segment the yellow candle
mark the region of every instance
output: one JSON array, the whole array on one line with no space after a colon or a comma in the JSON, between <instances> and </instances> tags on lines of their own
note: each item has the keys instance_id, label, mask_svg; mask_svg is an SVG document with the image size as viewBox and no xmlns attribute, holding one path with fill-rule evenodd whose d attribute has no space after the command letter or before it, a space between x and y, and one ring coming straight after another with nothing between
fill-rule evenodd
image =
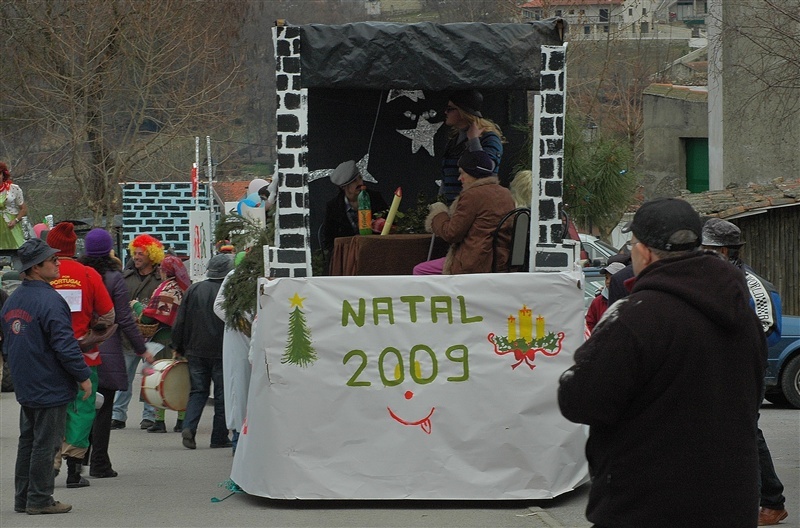
<instances>
[{"instance_id":1,"label":"yellow candle","mask_svg":"<svg viewBox=\"0 0 800 528\"><path fill-rule=\"evenodd\" d=\"M508 341L512 341L516 340L516 321L513 315L509 315L508 320Z\"/></svg>"},{"instance_id":2,"label":"yellow candle","mask_svg":"<svg viewBox=\"0 0 800 528\"><path fill-rule=\"evenodd\" d=\"M543 338L545 334L545 321L543 317L539 315L536 320L536 338L539 339Z\"/></svg>"},{"instance_id":3,"label":"yellow candle","mask_svg":"<svg viewBox=\"0 0 800 528\"><path fill-rule=\"evenodd\" d=\"M519 312L519 323L520 333L521 337L527 341L532 341L532 313L530 309L527 309L526 305L523 305L523 308Z\"/></svg>"},{"instance_id":4,"label":"yellow candle","mask_svg":"<svg viewBox=\"0 0 800 528\"><path fill-rule=\"evenodd\" d=\"M389 233L397 212L402 196L402 191L400 186L395 191L393 200L391 205L383 228L380 235L385 235Z\"/></svg>"}]
</instances>

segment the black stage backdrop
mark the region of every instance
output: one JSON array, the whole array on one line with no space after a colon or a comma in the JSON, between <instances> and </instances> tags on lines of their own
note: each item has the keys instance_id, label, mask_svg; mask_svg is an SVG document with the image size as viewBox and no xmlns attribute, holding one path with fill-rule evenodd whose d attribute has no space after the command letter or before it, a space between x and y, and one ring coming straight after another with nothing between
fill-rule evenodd
<instances>
[{"instance_id":1,"label":"black stage backdrop","mask_svg":"<svg viewBox=\"0 0 800 528\"><path fill-rule=\"evenodd\" d=\"M450 129L443 124L447 93L416 90L385 90L309 88L308 93L308 160L312 239L312 249L319 249L319 231L324 218L325 204L337 194L337 189L321 171L334 168L340 163L351 159L357 162L369 153L368 171L377 182L368 186L381 192L387 204L391 204L393 193L397 187L402 187L403 198L399 210L405 211L416 206L418 194L424 193L428 203L435 201L438 194L436 180L441 179L440 160ZM481 90L484 96L483 115L498 124L506 140L500 171L501 182L507 186L513 176L513 171L525 156L528 165L531 154L526 145L528 133L527 90Z\"/></svg>"}]
</instances>

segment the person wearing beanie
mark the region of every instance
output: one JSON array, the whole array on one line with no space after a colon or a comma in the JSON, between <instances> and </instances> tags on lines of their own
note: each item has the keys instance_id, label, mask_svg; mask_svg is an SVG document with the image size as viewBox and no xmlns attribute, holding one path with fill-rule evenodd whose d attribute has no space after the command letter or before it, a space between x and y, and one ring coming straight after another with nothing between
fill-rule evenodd
<instances>
[{"instance_id":1,"label":"person wearing beanie","mask_svg":"<svg viewBox=\"0 0 800 528\"><path fill-rule=\"evenodd\" d=\"M609 305L608 297L609 293L609 287L613 276L625 269L625 265L620 262L611 262L600 271L605 277L604 287L595 297L592 301L587 311L585 318L585 336L588 337L607 309Z\"/></svg>"},{"instance_id":2,"label":"person wearing beanie","mask_svg":"<svg viewBox=\"0 0 800 528\"><path fill-rule=\"evenodd\" d=\"M710 218L704 223L702 231L702 245L704 249L719 253L744 274L750 295L750 307L756 312L766 336L768 345L772 346L781 339L782 305L779 293L772 283L761 277L740 258L740 250L744 243L741 237L741 231L735 224L719 218ZM785 506L784 486L776 472L769 448L760 426L757 431L760 475L760 499L759 526L775 525L789 516Z\"/></svg>"},{"instance_id":3,"label":"person wearing beanie","mask_svg":"<svg viewBox=\"0 0 800 528\"><path fill-rule=\"evenodd\" d=\"M140 234L131 241L128 246L130 257L129 264L123 272L123 278L129 293L129 301L140 306L146 306L154 292L161 282L159 267L164 258L164 251L162 243L151 235L145 234ZM112 429L121 429L126 427L127 412L133 393L133 383L141 358L128 340L122 340L122 344L126 365L128 383L127 390L118 390L114 400L111 425ZM146 430L155 424L155 408L144 401L140 428Z\"/></svg>"},{"instance_id":4,"label":"person wearing beanie","mask_svg":"<svg viewBox=\"0 0 800 528\"><path fill-rule=\"evenodd\" d=\"M0 162L0 174L1 178L0 185L0 249L18 249L25 240L21 223L22 219L27 216L28 209L21 188L12 181L10 171L5 163Z\"/></svg>"},{"instance_id":5,"label":"person wearing beanie","mask_svg":"<svg viewBox=\"0 0 800 528\"><path fill-rule=\"evenodd\" d=\"M503 151L503 144L505 140L499 127L492 121L483 117L482 111L483 103L483 96L478 90L463 90L451 92L444 111L445 117L445 124L451 127L450 137L446 145L441 164L442 174L442 181L439 193L447 204L452 203L459 194L461 187L458 159L466 152L483 151L488 154L494 165L494 174L498 173Z\"/></svg>"},{"instance_id":6,"label":"person wearing beanie","mask_svg":"<svg viewBox=\"0 0 800 528\"><path fill-rule=\"evenodd\" d=\"M91 432L90 459L90 476L97 478L117 477L108 452L115 392L128 389L128 379L125 358L122 347L123 334L133 348L136 355L151 363L154 358L145 347L145 340L136 323L129 303L130 299L121 271L122 267L121 262L113 254L113 239L105 229L96 228L89 231L84 239L84 256L80 258L81 263L97 271L103 277L103 282L113 301L117 328L111 336L99 346L101 362L98 368L98 393L104 397L103 403L97 411Z\"/></svg>"},{"instance_id":7,"label":"person wearing beanie","mask_svg":"<svg viewBox=\"0 0 800 528\"><path fill-rule=\"evenodd\" d=\"M421 263L414 267L414 275L440 274L491 273L494 258L493 243L494 232L506 214L515 209L515 203L508 189L501 186L494 172L494 162L485 151L466 151L458 160L462 189L457 199L449 206L440 202L431 205L425 222L426 230L441 238L450 244L446 257ZM497 269L503 269L508 259L511 240L511 223L506 223L498 234L497 255Z\"/></svg>"},{"instance_id":8,"label":"person wearing beanie","mask_svg":"<svg viewBox=\"0 0 800 528\"><path fill-rule=\"evenodd\" d=\"M173 327L172 338L176 353L188 359L191 386L182 435L183 445L189 449L195 449L197 428L204 408L208 400L212 381L214 386L214 412L210 444L210 448L222 448L233 447L228 435L228 428L225 414L223 364L223 352L224 322L214 314L214 304L224 279L233 266L233 255L219 254L211 258L208 263L206 280L192 284L184 295Z\"/></svg>"},{"instance_id":9,"label":"person wearing beanie","mask_svg":"<svg viewBox=\"0 0 800 528\"><path fill-rule=\"evenodd\" d=\"M92 333L103 334L114 325L116 315L114 305L99 273L92 268L84 265L74 259L77 238L72 222L60 222L48 234L48 245L56 250L60 263L60 276L50 283L64 298L70 306L74 336L80 340L86 338L88 343ZM98 367L102 361L98 347L95 345L84 351L84 360L91 371L92 393L89 398L83 399L80 394L73 404L68 407L64 441L60 454L55 461L55 469L60 469L62 457L67 460L67 487L74 488L89 486L89 482L81 476L81 465L89 446L89 437L96 412L95 401L98 384Z\"/></svg>"}]
</instances>

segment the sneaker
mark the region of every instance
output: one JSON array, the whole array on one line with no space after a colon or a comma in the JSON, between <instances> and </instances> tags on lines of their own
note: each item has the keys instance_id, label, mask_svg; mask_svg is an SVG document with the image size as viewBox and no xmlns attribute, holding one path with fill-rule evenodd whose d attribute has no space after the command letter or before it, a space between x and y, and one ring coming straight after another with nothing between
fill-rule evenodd
<instances>
[{"instance_id":1,"label":"sneaker","mask_svg":"<svg viewBox=\"0 0 800 528\"><path fill-rule=\"evenodd\" d=\"M183 428L183 421L182 419L178 419L173 429L174 432L182 432Z\"/></svg>"},{"instance_id":2,"label":"sneaker","mask_svg":"<svg viewBox=\"0 0 800 528\"><path fill-rule=\"evenodd\" d=\"M96 478L113 478L118 476L118 473L112 469L106 469L108 470L94 472L90 470L90 476Z\"/></svg>"},{"instance_id":3,"label":"sneaker","mask_svg":"<svg viewBox=\"0 0 800 528\"><path fill-rule=\"evenodd\" d=\"M196 443L192 431L186 429L182 431L182 442L184 446L189 449L196 449Z\"/></svg>"},{"instance_id":4,"label":"sneaker","mask_svg":"<svg viewBox=\"0 0 800 528\"><path fill-rule=\"evenodd\" d=\"M147 430L154 425L155 421L147 419L143 419L140 423L140 429L145 430Z\"/></svg>"},{"instance_id":5,"label":"sneaker","mask_svg":"<svg viewBox=\"0 0 800 528\"><path fill-rule=\"evenodd\" d=\"M126 427L126 423L123 421L112 419L111 423L111 427L110 427L112 430L123 429Z\"/></svg>"},{"instance_id":6,"label":"sneaker","mask_svg":"<svg viewBox=\"0 0 800 528\"><path fill-rule=\"evenodd\" d=\"M90 482L86 479L80 475L76 480L69 475L67 479L66 487L71 489L78 488L86 487L90 486Z\"/></svg>"},{"instance_id":7,"label":"sneaker","mask_svg":"<svg viewBox=\"0 0 800 528\"><path fill-rule=\"evenodd\" d=\"M56 501L52 504L44 507L30 507L26 508L26 512L30 515L47 514L56 514L65 513L69 512L72 508L72 506L68 504Z\"/></svg>"},{"instance_id":8,"label":"sneaker","mask_svg":"<svg viewBox=\"0 0 800 528\"><path fill-rule=\"evenodd\" d=\"M166 433L166 429L165 422L161 421L155 421L151 427L147 428L147 432L152 433Z\"/></svg>"}]
</instances>

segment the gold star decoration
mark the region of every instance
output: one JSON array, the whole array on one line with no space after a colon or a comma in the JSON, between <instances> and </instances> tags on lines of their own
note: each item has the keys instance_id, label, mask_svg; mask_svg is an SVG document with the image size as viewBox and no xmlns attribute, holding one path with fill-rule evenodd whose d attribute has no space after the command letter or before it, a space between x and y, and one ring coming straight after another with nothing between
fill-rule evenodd
<instances>
[{"instance_id":1,"label":"gold star decoration","mask_svg":"<svg viewBox=\"0 0 800 528\"><path fill-rule=\"evenodd\" d=\"M291 298L289 298L290 302L291 303L290 308L298 307L302 309L303 307L303 301L307 298L301 298L298 293L294 293L296 294Z\"/></svg>"}]
</instances>

